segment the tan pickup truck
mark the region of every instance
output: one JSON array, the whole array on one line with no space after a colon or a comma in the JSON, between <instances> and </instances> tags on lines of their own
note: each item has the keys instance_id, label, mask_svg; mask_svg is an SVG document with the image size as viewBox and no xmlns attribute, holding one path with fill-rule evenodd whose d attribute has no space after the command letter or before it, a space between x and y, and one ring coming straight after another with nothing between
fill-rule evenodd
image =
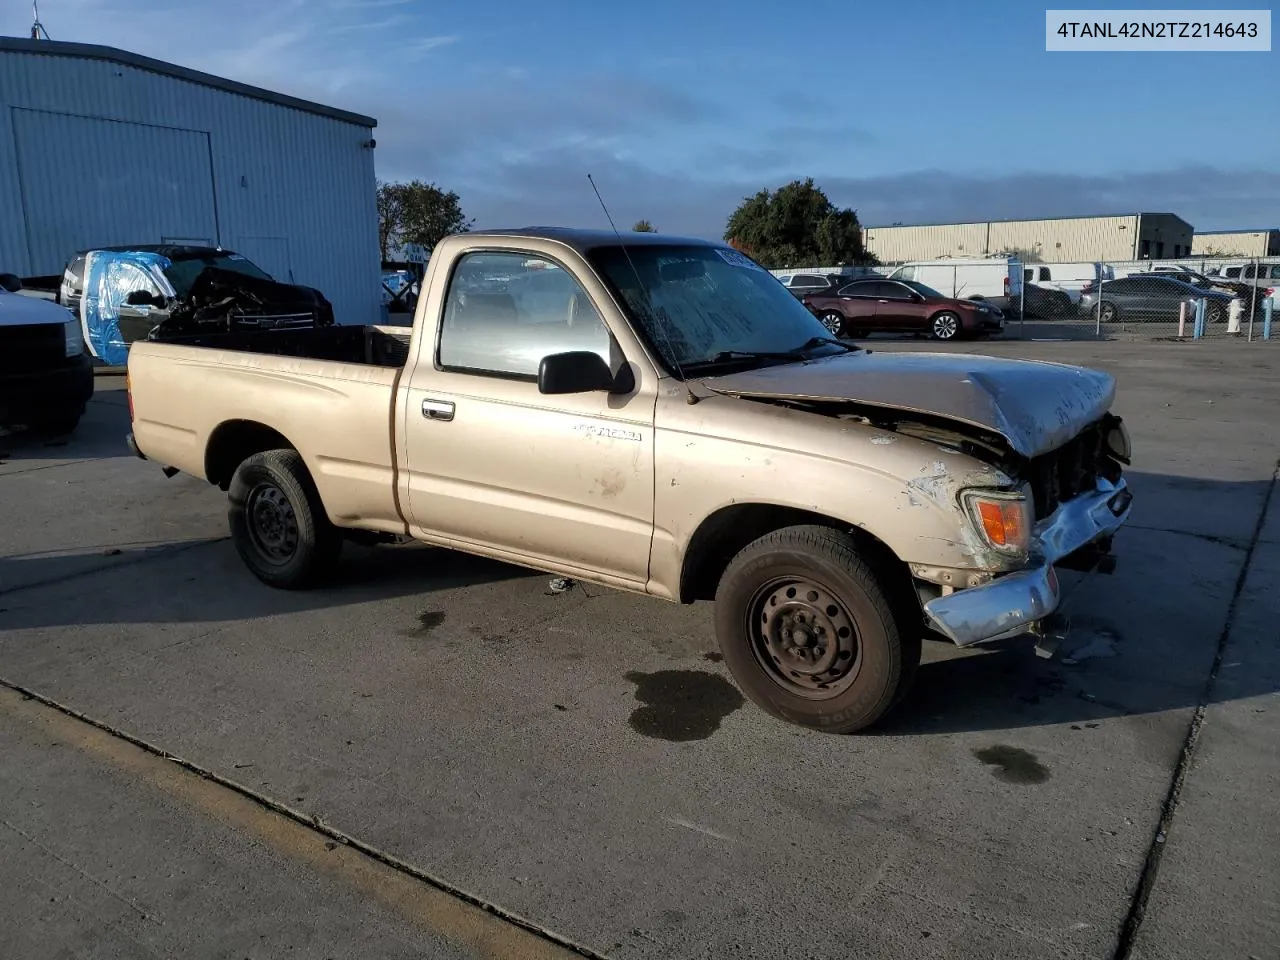
<instances>
[{"instance_id":1,"label":"tan pickup truck","mask_svg":"<svg viewBox=\"0 0 1280 960\"><path fill-rule=\"evenodd\" d=\"M1116 385L1108 374L1072 366L955 354L884 353L837 340L781 284L753 261L722 244L652 235L537 228L450 236L434 250L412 328L360 327L212 334L180 343L136 341L128 359L133 450L171 472L184 471L228 491L232 538L249 570L271 586L298 588L323 582L347 537L405 537L671 601L714 600L717 637L726 662L747 695L771 714L797 724L846 733L873 724L902 695L918 663L922 637L936 634L962 645L1031 632L1055 611L1060 596L1055 568L1110 566L1112 535L1128 517L1131 498L1121 471L1131 455L1127 433L1110 409Z\"/></svg>"}]
</instances>

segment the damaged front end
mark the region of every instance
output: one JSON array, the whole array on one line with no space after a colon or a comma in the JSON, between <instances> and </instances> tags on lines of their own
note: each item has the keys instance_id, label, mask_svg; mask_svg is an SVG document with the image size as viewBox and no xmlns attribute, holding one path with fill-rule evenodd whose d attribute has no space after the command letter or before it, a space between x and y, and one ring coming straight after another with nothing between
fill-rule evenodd
<instances>
[{"instance_id":1,"label":"damaged front end","mask_svg":"<svg viewBox=\"0 0 1280 960\"><path fill-rule=\"evenodd\" d=\"M970 491L962 496L974 529L992 551L1012 556L1015 562L1002 571L973 577L956 586L933 572L913 568L927 626L962 647L1029 632L1040 636L1060 603L1059 569L1112 573L1116 563L1110 549L1114 535L1128 519L1133 498L1122 473L1131 456L1128 434L1121 419L1109 413L1091 423L1061 446L1029 458L1008 450L993 459L1011 482L1007 491ZM1011 506L1000 510L1002 496Z\"/></svg>"},{"instance_id":2,"label":"damaged front end","mask_svg":"<svg viewBox=\"0 0 1280 960\"><path fill-rule=\"evenodd\" d=\"M166 340L187 335L254 330L294 329L331 326L334 322L333 308L323 294L313 288L282 283L216 267L206 267L197 277L186 294L173 302L167 319L152 331L149 339Z\"/></svg>"}]
</instances>

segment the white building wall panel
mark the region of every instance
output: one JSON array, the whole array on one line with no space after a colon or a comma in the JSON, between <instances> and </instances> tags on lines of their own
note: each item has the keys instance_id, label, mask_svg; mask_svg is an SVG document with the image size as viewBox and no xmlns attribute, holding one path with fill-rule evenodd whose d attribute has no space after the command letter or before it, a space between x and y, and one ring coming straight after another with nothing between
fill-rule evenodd
<instances>
[{"instance_id":1,"label":"white building wall panel","mask_svg":"<svg viewBox=\"0 0 1280 960\"><path fill-rule=\"evenodd\" d=\"M1197 256L1207 256L1218 255L1248 257L1264 257L1280 251L1276 231L1237 231L1205 234L1195 234L1192 240L1192 255Z\"/></svg>"},{"instance_id":2,"label":"white building wall panel","mask_svg":"<svg viewBox=\"0 0 1280 960\"><path fill-rule=\"evenodd\" d=\"M52 255L53 239L43 233L41 244L32 250L21 211L23 199L15 145L15 111L33 111L120 122L78 131L89 141L52 144L44 159L46 182L68 182L84 174L94 157L117 155L128 123L204 134L206 138L213 188L215 242L234 249L240 240L270 252L277 271L285 263L295 282L319 287L333 303L340 322L371 322L379 315L379 268L373 150L366 147L372 133L369 127L107 60L3 50L0 54L0 264L22 275L52 274L62 268ZM187 226L155 224L151 235L131 237L127 242L159 242ZM71 253L78 241L68 235L65 254ZM153 181L137 189L157 191Z\"/></svg>"},{"instance_id":3,"label":"white building wall panel","mask_svg":"<svg viewBox=\"0 0 1280 960\"><path fill-rule=\"evenodd\" d=\"M1137 223L1135 215L1012 221L993 221L990 225L990 248L992 253L1007 251L1032 251L1045 262L1086 262L1130 259L1133 255Z\"/></svg>"},{"instance_id":4,"label":"white building wall panel","mask_svg":"<svg viewBox=\"0 0 1280 960\"><path fill-rule=\"evenodd\" d=\"M886 263L897 263L910 260L924 260L942 257L980 257L985 255L988 225L984 223L869 227L864 232L864 243L867 250Z\"/></svg>"}]
</instances>

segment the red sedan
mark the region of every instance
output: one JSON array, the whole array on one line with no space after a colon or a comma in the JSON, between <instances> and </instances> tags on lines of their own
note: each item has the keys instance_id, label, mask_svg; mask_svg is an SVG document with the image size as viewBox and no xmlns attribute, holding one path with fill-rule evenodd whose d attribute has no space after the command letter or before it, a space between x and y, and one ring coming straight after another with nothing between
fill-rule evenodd
<instances>
[{"instance_id":1,"label":"red sedan","mask_svg":"<svg viewBox=\"0 0 1280 960\"><path fill-rule=\"evenodd\" d=\"M983 302L950 298L919 282L863 277L851 281L838 288L803 297L803 302L836 337L860 337L872 332L926 332L936 339L945 341L999 332L1003 329L1004 318L1001 310Z\"/></svg>"}]
</instances>

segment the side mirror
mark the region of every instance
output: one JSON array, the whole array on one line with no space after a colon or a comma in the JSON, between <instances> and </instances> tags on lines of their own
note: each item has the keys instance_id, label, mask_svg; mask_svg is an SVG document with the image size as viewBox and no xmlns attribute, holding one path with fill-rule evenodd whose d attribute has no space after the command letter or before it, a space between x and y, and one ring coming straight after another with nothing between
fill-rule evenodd
<instances>
[{"instance_id":1,"label":"side mirror","mask_svg":"<svg viewBox=\"0 0 1280 960\"><path fill-rule=\"evenodd\" d=\"M540 362L537 381L540 394L571 394L612 390L615 385L615 379L607 363L599 354L588 351L572 351L545 356Z\"/></svg>"}]
</instances>

